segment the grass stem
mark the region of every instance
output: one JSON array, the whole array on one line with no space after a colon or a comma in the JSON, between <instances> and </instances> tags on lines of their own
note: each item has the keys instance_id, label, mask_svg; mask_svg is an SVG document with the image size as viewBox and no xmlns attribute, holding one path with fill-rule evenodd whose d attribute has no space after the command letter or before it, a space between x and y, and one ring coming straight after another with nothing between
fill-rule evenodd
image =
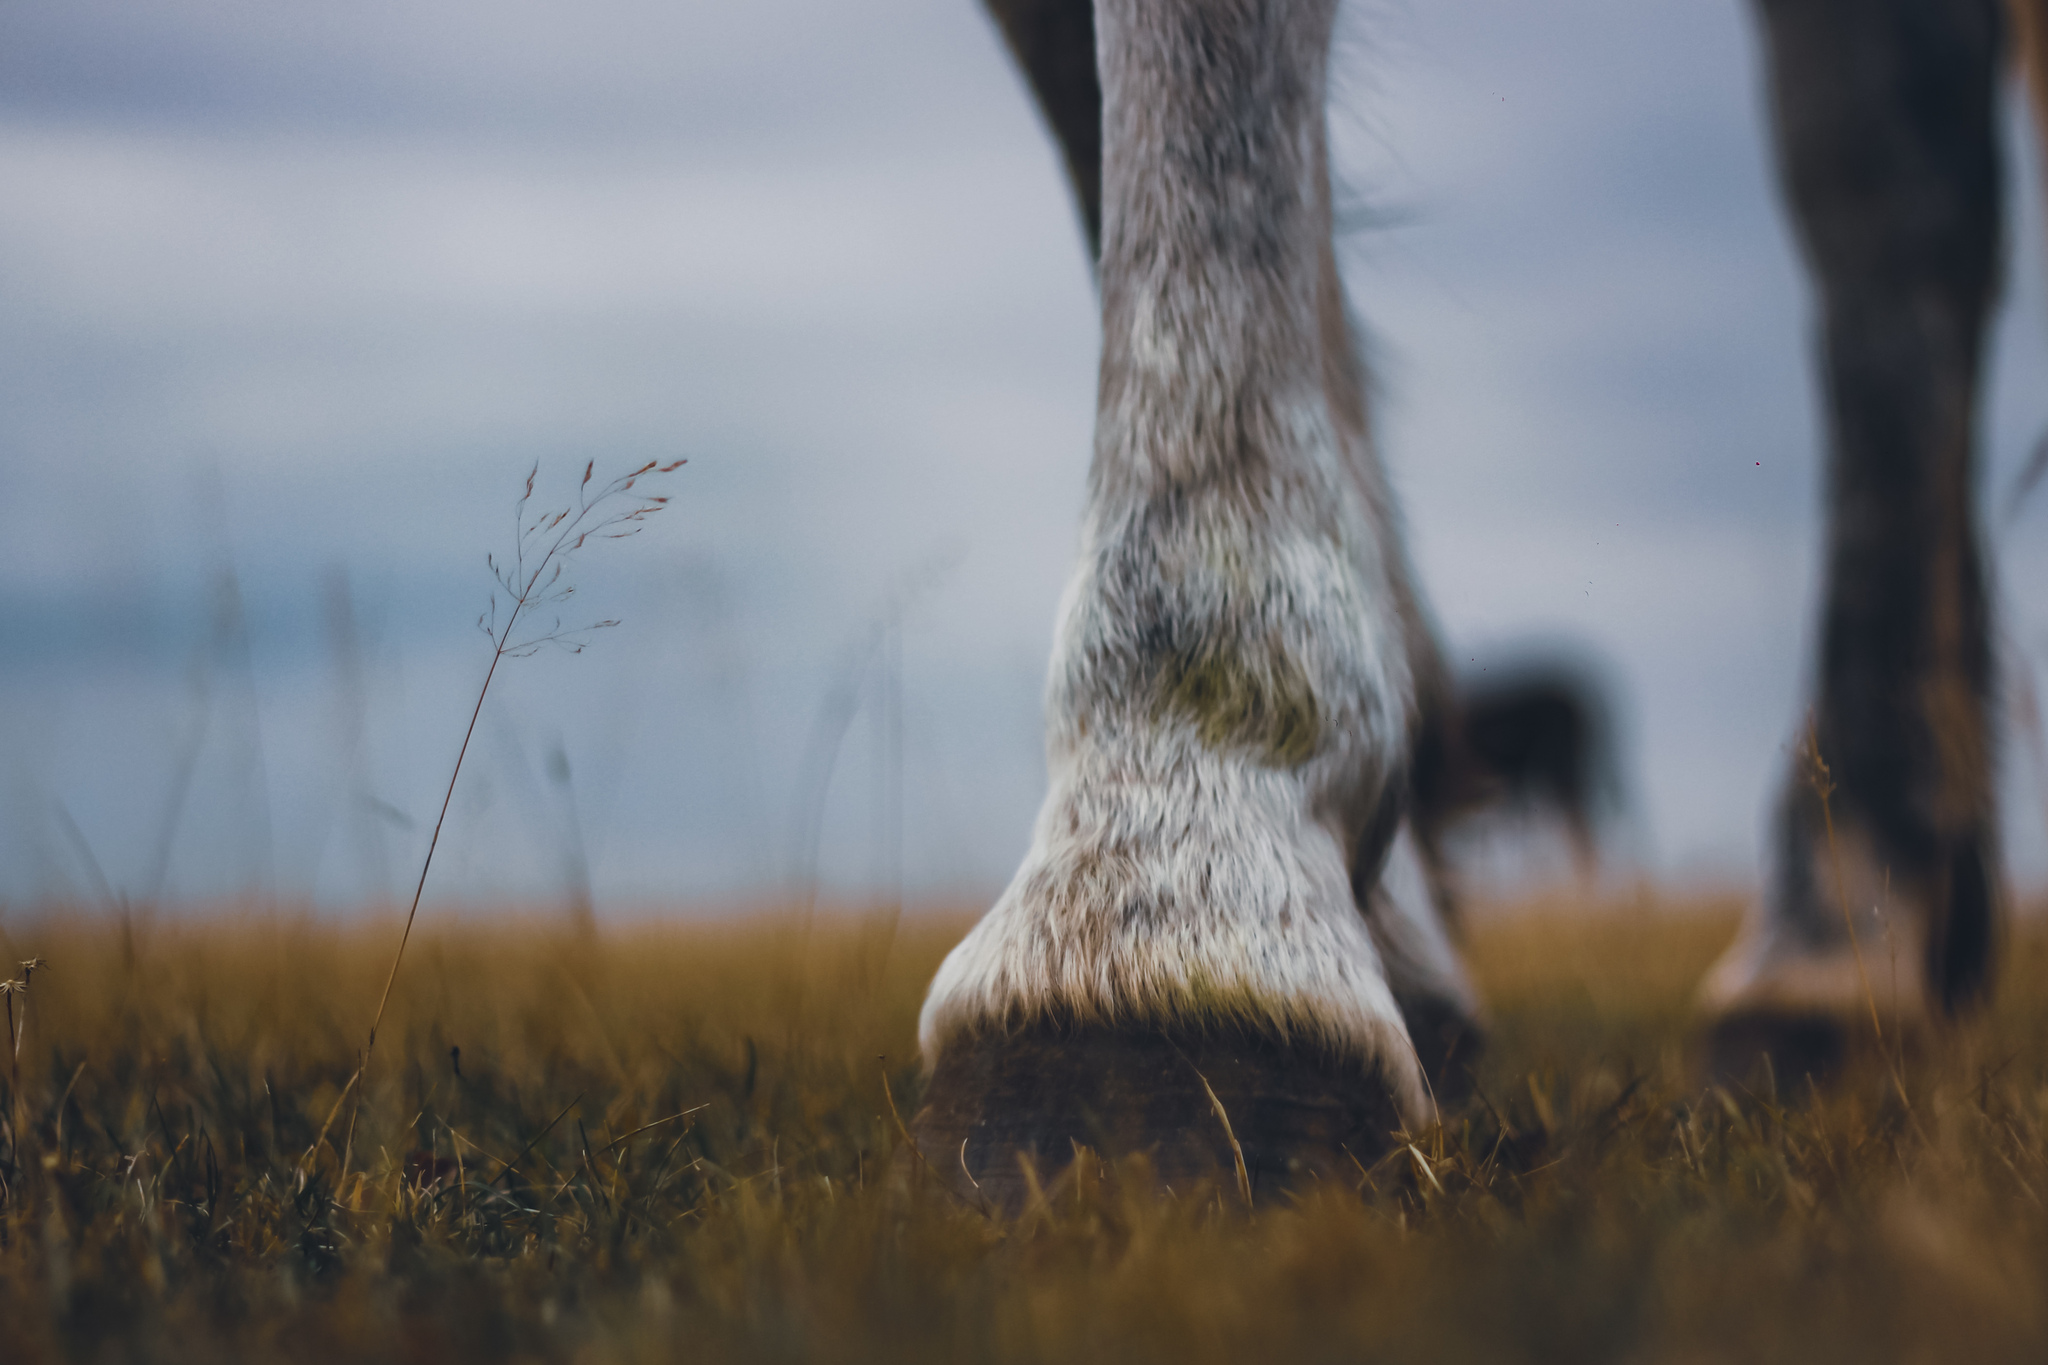
<instances>
[{"instance_id":1,"label":"grass stem","mask_svg":"<svg viewBox=\"0 0 2048 1365\"><path fill-rule=\"evenodd\" d=\"M496 616L496 594L488 617L478 621L493 644L493 655L477 695L444 793L401 934L371 1025L359 1067L350 1084L355 1089L337 1189L347 1180L367 1076L377 1038L417 916L417 912L456 786L483 706L500 664L508 657L525 657L550 644L578 653L588 632L617 625L613 619L564 630L559 619L539 635L521 638L516 631L521 618L541 604L566 602L575 589L562 581L567 559L593 536L619 539L637 532L644 519L666 505L668 498L638 494L628 498L641 478L672 473L685 461L651 462L591 493L594 461L587 462L574 507L527 518L539 465L530 470L515 508L515 549L509 570L487 558L495 578L508 594L511 608L501 625ZM550 536L543 548L528 570L529 545Z\"/></svg>"}]
</instances>

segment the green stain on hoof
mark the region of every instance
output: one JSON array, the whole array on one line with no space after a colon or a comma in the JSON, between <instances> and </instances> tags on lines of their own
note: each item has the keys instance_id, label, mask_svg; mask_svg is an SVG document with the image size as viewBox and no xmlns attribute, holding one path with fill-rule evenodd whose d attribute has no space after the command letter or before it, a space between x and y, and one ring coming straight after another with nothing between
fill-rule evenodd
<instances>
[{"instance_id":1,"label":"green stain on hoof","mask_svg":"<svg viewBox=\"0 0 2048 1365\"><path fill-rule=\"evenodd\" d=\"M1202 743L1213 751L1247 751L1269 767L1293 768L1307 761L1316 751L1320 737L1320 717L1311 684L1301 667L1282 647L1270 646L1257 659L1249 659L1235 646L1208 646L1172 656L1162 666L1156 715L1181 717L1193 724Z\"/></svg>"}]
</instances>

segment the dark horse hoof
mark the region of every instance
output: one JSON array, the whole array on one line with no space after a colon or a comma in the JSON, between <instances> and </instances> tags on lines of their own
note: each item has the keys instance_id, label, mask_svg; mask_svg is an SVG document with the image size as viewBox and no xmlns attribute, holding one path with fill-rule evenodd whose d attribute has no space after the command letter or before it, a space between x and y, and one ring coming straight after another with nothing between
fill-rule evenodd
<instances>
[{"instance_id":1,"label":"dark horse hoof","mask_svg":"<svg viewBox=\"0 0 2048 1365\"><path fill-rule=\"evenodd\" d=\"M1209 1180L1265 1197L1296 1183L1334 1179L1349 1188L1402 1127L1390 1086L1367 1062L1237 1029L1163 1031L1041 1023L1006 1032L965 1033L946 1044L933 1071L924 1106L912 1122L912 1137L931 1173L970 1202L1014 1215L1031 1202L1033 1182L1050 1186L1084 1147L1104 1158L1148 1155L1155 1178L1170 1189Z\"/></svg>"},{"instance_id":2,"label":"dark horse hoof","mask_svg":"<svg viewBox=\"0 0 2048 1365\"><path fill-rule=\"evenodd\" d=\"M1707 1023L1700 1037L1700 1070L1708 1084L1748 1088L1771 1082L1783 1094L1802 1089L1808 1081L1824 1085L1840 1076L1850 1059L1852 1031L1835 1017L1817 1012L1753 1009L1730 1012Z\"/></svg>"}]
</instances>

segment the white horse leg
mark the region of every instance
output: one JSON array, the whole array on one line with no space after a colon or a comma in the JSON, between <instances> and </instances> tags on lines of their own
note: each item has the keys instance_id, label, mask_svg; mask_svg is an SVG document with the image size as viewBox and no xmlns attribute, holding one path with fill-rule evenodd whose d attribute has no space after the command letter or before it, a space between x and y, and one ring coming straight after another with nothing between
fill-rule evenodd
<instances>
[{"instance_id":1,"label":"white horse leg","mask_svg":"<svg viewBox=\"0 0 2048 1365\"><path fill-rule=\"evenodd\" d=\"M1415 899L1389 896L1376 916L1362 915L1352 887L1353 863L1380 866L1399 827L1415 703L1413 620L1390 501L1364 442L1359 392L1332 255L1323 99L1334 0L1285 5L1226 0L1106 0L1096 11L1103 107L1103 352L1095 453L1080 564L1063 603L1049 690L1049 793L1022 868L993 909L941 966L925 1005L920 1038L934 1077L919 1143L1006 1170L1015 1148L1063 1163L1072 1141L1161 1150L1166 1168L1217 1159L1227 1128L1205 1116L1220 1104L1250 1162L1278 1171L1336 1161L1339 1148L1383 1146L1389 1128L1434 1117L1376 935L1435 988L1452 980Z\"/></svg>"}]
</instances>

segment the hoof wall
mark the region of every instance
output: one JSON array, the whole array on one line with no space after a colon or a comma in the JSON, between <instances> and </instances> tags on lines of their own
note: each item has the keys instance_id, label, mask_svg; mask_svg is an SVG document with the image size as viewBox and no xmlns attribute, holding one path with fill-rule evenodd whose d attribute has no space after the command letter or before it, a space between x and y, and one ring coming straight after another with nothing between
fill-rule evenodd
<instances>
[{"instance_id":1,"label":"hoof wall","mask_svg":"<svg viewBox=\"0 0 2048 1365\"><path fill-rule=\"evenodd\" d=\"M1354 1162L1370 1165L1403 1126L1389 1084L1364 1062L1238 1030L1166 1032L1039 1023L1008 1032L957 1036L943 1048L911 1134L929 1172L968 1201L1013 1215L1027 1206L1037 1188L1051 1187L1083 1148L1111 1160L1143 1154L1159 1183L1176 1188L1211 1180L1228 1187L1238 1184L1238 1160L1255 1199L1309 1180L1356 1182Z\"/></svg>"},{"instance_id":2,"label":"hoof wall","mask_svg":"<svg viewBox=\"0 0 2048 1365\"><path fill-rule=\"evenodd\" d=\"M1849 1064L1852 1048L1851 1029L1834 1017L1818 1013L1741 1010L1724 1015L1706 1024L1701 1041L1701 1071L1707 1084L1752 1088L1769 1083L1782 1093L1802 1087L1807 1080L1822 1086L1839 1077Z\"/></svg>"}]
</instances>

